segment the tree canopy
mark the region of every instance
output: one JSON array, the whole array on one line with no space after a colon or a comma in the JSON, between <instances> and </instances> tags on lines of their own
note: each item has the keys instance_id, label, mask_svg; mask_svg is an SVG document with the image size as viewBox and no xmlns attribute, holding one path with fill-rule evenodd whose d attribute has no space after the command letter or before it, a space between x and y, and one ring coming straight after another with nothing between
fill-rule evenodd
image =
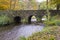
<instances>
[{"instance_id":1,"label":"tree canopy","mask_svg":"<svg viewBox=\"0 0 60 40\"><path fill-rule=\"evenodd\" d=\"M60 0L50 0L51 4L60 4Z\"/></svg>"},{"instance_id":2,"label":"tree canopy","mask_svg":"<svg viewBox=\"0 0 60 40\"><path fill-rule=\"evenodd\" d=\"M0 10L10 10L8 9L15 10L37 10L40 4L40 8L41 9L46 9L47 5L46 6L46 1L39 3L41 4L37 3L36 0L0 0ZM60 0L49 0L48 4L49 3L48 5L49 9L55 9L57 4L60 4Z\"/></svg>"},{"instance_id":3,"label":"tree canopy","mask_svg":"<svg viewBox=\"0 0 60 40\"><path fill-rule=\"evenodd\" d=\"M9 8L9 0L0 0L0 10L4 10Z\"/></svg>"}]
</instances>

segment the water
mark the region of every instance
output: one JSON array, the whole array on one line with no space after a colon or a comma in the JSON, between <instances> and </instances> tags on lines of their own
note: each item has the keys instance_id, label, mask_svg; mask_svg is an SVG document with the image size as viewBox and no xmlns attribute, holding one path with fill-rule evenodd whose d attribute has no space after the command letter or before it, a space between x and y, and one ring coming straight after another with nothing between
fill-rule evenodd
<instances>
[{"instance_id":1,"label":"water","mask_svg":"<svg viewBox=\"0 0 60 40\"><path fill-rule=\"evenodd\" d=\"M16 26L12 25L3 27L0 27L0 40L18 40L16 39L22 36L26 36L25 37L31 36L33 33L41 31L44 27L45 26L31 24L29 25L14 25Z\"/></svg>"},{"instance_id":2,"label":"water","mask_svg":"<svg viewBox=\"0 0 60 40\"><path fill-rule=\"evenodd\" d=\"M31 21L32 22L36 22L38 20L36 18L32 18Z\"/></svg>"},{"instance_id":3,"label":"water","mask_svg":"<svg viewBox=\"0 0 60 40\"><path fill-rule=\"evenodd\" d=\"M43 26L37 25L22 25L22 26L19 30L19 32L20 36L24 36L27 37L31 35L32 35L32 33L38 32L42 30L43 28Z\"/></svg>"}]
</instances>

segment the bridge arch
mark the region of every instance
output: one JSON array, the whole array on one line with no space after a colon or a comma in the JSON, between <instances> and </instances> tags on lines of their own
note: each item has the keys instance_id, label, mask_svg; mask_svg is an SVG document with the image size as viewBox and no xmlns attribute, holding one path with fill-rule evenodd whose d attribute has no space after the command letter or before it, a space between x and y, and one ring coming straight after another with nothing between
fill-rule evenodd
<instances>
[{"instance_id":1,"label":"bridge arch","mask_svg":"<svg viewBox=\"0 0 60 40\"><path fill-rule=\"evenodd\" d=\"M17 23L21 23L21 17L19 16L15 16L14 18L14 22Z\"/></svg>"},{"instance_id":2,"label":"bridge arch","mask_svg":"<svg viewBox=\"0 0 60 40\"><path fill-rule=\"evenodd\" d=\"M37 21L37 17L34 15L30 15L28 18L28 23L36 22Z\"/></svg>"}]
</instances>

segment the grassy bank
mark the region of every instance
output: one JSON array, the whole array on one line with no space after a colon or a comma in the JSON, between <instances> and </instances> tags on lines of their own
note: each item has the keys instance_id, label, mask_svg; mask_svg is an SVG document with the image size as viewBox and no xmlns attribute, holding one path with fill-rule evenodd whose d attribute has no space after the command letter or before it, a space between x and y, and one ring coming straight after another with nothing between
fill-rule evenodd
<instances>
[{"instance_id":1,"label":"grassy bank","mask_svg":"<svg viewBox=\"0 0 60 40\"><path fill-rule=\"evenodd\" d=\"M23 37L19 39L21 40L56 40L60 39L59 37L60 33L59 29L60 31L60 27L56 26L49 26L51 27L46 27L40 32L35 33L28 37L29 38L25 38Z\"/></svg>"},{"instance_id":2,"label":"grassy bank","mask_svg":"<svg viewBox=\"0 0 60 40\"><path fill-rule=\"evenodd\" d=\"M28 40L57 40L57 36L58 32L57 34L58 27L48 27L44 28L41 32L36 33L31 36L26 39Z\"/></svg>"}]
</instances>

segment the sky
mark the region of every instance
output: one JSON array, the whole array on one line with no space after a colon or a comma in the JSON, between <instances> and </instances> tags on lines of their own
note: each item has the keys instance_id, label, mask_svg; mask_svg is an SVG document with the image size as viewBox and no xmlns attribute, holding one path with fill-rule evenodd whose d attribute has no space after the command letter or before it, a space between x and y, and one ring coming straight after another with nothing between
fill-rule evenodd
<instances>
[{"instance_id":1,"label":"sky","mask_svg":"<svg viewBox=\"0 0 60 40\"><path fill-rule=\"evenodd\" d=\"M42 2L47 0L36 0L36 2Z\"/></svg>"}]
</instances>

